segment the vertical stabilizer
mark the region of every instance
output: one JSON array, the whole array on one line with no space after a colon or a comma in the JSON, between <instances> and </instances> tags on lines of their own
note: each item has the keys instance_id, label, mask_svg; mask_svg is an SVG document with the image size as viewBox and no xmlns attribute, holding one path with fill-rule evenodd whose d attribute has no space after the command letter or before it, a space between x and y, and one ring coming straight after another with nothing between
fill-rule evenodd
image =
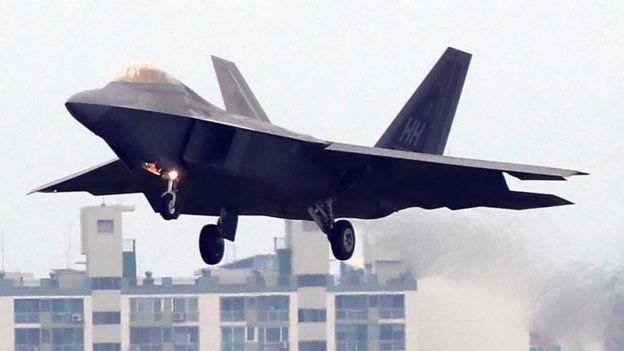
<instances>
[{"instance_id":1,"label":"vertical stabilizer","mask_svg":"<svg viewBox=\"0 0 624 351\"><path fill-rule=\"evenodd\" d=\"M217 76L225 107L228 113L255 118L269 123L269 119L265 113L235 64L232 62L213 56L212 57L213 64Z\"/></svg>"},{"instance_id":2,"label":"vertical stabilizer","mask_svg":"<svg viewBox=\"0 0 624 351\"><path fill-rule=\"evenodd\" d=\"M376 147L434 154L443 154L461 93L471 58L470 54L449 47L440 58L376 144Z\"/></svg>"}]
</instances>

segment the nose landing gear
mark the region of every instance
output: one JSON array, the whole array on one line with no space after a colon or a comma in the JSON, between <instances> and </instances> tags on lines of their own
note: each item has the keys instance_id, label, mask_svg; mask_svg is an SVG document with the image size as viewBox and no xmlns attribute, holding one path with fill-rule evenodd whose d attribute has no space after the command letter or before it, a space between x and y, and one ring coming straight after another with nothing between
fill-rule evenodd
<instances>
[{"instance_id":1,"label":"nose landing gear","mask_svg":"<svg viewBox=\"0 0 624 351\"><path fill-rule=\"evenodd\" d=\"M180 214L180 206L177 202L177 194L174 192L167 192L162 195L162 208L160 213L164 220L174 220L178 218Z\"/></svg>"},{"instance_id":2,"label":"nose landing gear","mask_svg":"<svg viewBox=\"0 0 624 351\"><path fill-rule=\"evenodd\" d=\"M177 182L178 178L178 171L172 170L162 176L167 180L167 189L161 196L161 209L160 213L164 220L173 220L178 218L181 212L180 208L180 204L178 200Z\"/></svg>"},{"instance_id":3,"label":"nose landing gear","mask_svg":"<svg viewBox=\"0 0 624 351\"><path fill-rule=\"evenodd\" d=\"M321 231L325 233L330 243L332 252L335 258L342 261L350 259L354 252L356 240L354 228L350 222L346 220L335 221L332 206L333 199L328 200L316 203L315 205L308 208L308 212Z\"/></svg>"}]
</instances>

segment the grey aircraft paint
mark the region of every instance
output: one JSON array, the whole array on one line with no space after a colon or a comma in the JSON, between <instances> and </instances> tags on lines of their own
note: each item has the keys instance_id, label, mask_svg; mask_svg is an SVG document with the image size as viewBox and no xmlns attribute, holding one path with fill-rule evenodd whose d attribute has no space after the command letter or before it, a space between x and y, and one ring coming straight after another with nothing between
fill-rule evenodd
<instances>
[{"instance_id":1,"label":"grey aircraft paint","mask_svg":"<svg viewBox=\"0 0 624 351\"><path fill-rule=\"evenodd\" d=\"M523 180L560 180L583 173L578 171L442 156L460 96L471 55L449 47L374 147L367 147L330 142L290 131L272 124L233 62L212 57L226 109L218 108L163 71L149 66L130 66L123 76L100 89L81 92L69 98L65 106L73 117L105 141L119 158L38 188L32 192L57 192L86 191L96 195L144 193L155 212L164 212L163 196L167 189L166 171L176 170L180 176L176 179L177 210L183 214L223 216L223 210L240 215L260 215L281 218L309 220L314 206L325 201L329 206L328 225L333 225L333 217L370 219L383 217L408 207L461 209L481 206L514 209L524 209L571 204L555 195L510 191L502 174L506 173ZM328 232L330 228L321 224L321 228Z\"/></svg>"}]
</instances>

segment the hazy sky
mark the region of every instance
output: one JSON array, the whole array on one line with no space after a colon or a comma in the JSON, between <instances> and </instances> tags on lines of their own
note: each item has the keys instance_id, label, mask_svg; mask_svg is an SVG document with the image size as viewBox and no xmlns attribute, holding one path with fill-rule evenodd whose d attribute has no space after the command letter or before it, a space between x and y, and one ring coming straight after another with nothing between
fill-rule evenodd
<instances>
[{"instance_id":1,"label":"hazy sky","mask_svg":"<svg viewBox=\"0 0 624 351\"><path fill-rule=\"evenodd\" d=\"M79 91L103 86L129 63L146 60L162 67L209 100L222 105L210 58L211 53L235 61L273 122L293 130L331 140L369 145L374 143L446 47L450 45L474 54L447 149L451 155L576 168L593 173L591 177L575 178L567 183L531 185L514 181L512 187L555 192L580 204L574 207L523 212L523 230L514 229L512 235L525 235L547 251L566 260L594 260L598 265L618 262L624 249L623 189L624 127L622 94L624 90L624 31L622 2L503 2L411 4L404 2L299 2L147 2L110 4L106 2L0 2L0 146L4 201L0 202L0 228L5 234L6 270L23 270L44 274L51 268L64 266L69 234L72 239L72 261L78 261L79 207L104 201L88 194L25 194L34 187L114 157L103 141L76 122L64 108L65 99ZM126 237L137 238L140 270L153 269L156 275L188 275L202 264L195 244L201 226L216 219L183 216L177 221L166 222L153 212L142 196L106 197L106 203L136 205L136 212L125 217ZM241 218L237 244L237 256L271 250L273 236L282 235L282 220L264 218ZM487 211L494 221L505 221L509 214L505 211Z\"/></svg>"}]
</instances>

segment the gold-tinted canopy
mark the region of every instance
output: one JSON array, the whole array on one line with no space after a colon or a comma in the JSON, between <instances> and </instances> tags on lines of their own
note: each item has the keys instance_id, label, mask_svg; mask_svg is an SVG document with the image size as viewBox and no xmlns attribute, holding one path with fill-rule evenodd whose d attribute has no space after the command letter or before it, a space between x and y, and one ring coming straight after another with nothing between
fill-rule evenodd
<instances>
[{"instance_id":1,"label":"gold-tinted canopy","mask_svg":"<svg viewBox=\"0 0 624 351\"><path fill-rule=\"evenodd\" d=\"M116 77L115 81L120 81L132 83L148 83L171 84L175 84L177 85L182 84L177 79L160 68L154 65L146 63L136 63L127 67Z\"/></svg>"}]
</instances>

